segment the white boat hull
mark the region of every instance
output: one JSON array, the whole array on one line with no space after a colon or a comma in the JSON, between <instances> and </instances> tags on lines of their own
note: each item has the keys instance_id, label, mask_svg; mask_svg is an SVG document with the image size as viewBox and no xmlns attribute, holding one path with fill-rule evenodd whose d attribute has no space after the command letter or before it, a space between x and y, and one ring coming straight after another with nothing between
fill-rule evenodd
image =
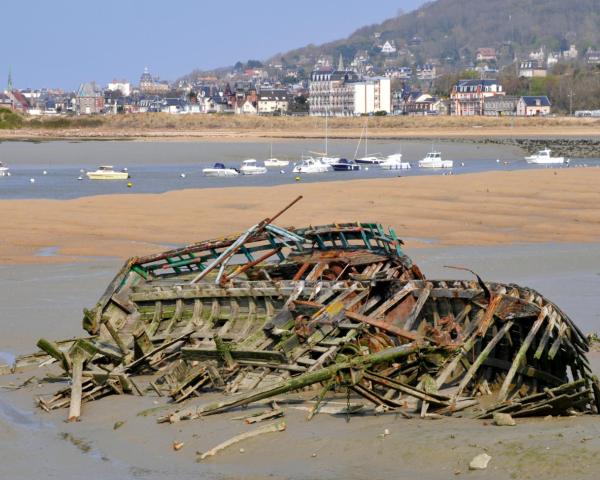
<instances>
[{"instance_id":1,"label":"white boat hull","mask_svg":"<svg viewBox=\"0 0 600 480\"><path fill-rule=\"evenodd\" d=\"M410 163L408 162L385 162L381 164L380 165L381 169L388 170L399 170L410 169L411 167Z\"/></svg>"},{"instance_id":2,"label":"white boat hull","mask_svg":"<svg viewBox=\"0 0 600 480\"><path fill-rule=\"evenodd\" d=\"M9 169L4 167L2 168L0 168L0 177L2 177L7 176Z\"/></svg>"},{"instance_id":3,"label":"white boat hull","mask_svg":"<svg viewBox=\"0 0 600 480\"><path fill-rule=\"evenodd\" d=\"M125 180L129 178L128 172L101 173L87 172L86 175L91 180Z\"/></svg>"},{"instance_id":4,"label":"white boat hull","mask_svg":"<svg viewBox=\"0 0 600 480\"><path fill-rule=\"evenodd\" d=\"M453 161L451 160L444 160L433 162L429 161L421 160L418 164L420 168L430 168L434 169L453 168Z\"/></svg>"},{"instance_id":5,"label":"white boat hull","mask_svg":"<svg viewBox=\"0 0 600 480\"><path fill-rule=\"evenodd\" d=\"M383 161L385 160L375 157L362 157L364 158L360 158L353 160L357 163L360 164L375 165L379 165L385 162Z\"/></svg>"},{"instance_id":6,"label":"white boat hull","mask_svg":"<svg viewBox=\"0 0 600 480\"><path fill-rule=\"evenodd\" d=\"M528 164L541 164L539 165L548 164L563 164L564 162L564 157L543 158L531 157L526 157L525 159Z\"/></svg>"},{"instance_id":7,"label":"white boat hull","mask_svg":"<svg viewBox=\"0 0 600 480\"><path fill-rule=\"evenodd\" d=\"M326 166L312 167L308 167L298 166L293 169L293 173L302 173L306 174L319 173L324 173L329 171L329 170Z\"/></svg>"},{"instance_id":8,"label":"white boat hull","mask_svg":"<svg viewBox=\"0 0 600 480\"><path fill-rule=\"evenodd\" d=\"M236 176L240 173L232 169L214 169L210 168L208 169L204 169L202 170L203 176L210 177L231 177Z\"/></svg>"},{"instance_id":9,"label":"white boat hull","mask_svg":"<svg viewBox=\"0 0 600 480\"><path fill-rule=\"evenodd\" d=\"M264 161L264 166L269 168L273 168L284 167L289 165L289 161L287 160L271 159L269 159Z\"/></svg>"},{"instance_id":10,"label":"white boat hull","mask_svg":"<svg viewBox=\"0 0 600 480\"><path fill-rule=\"evenodd\" d=\"M266 174L267 172L267 168L265 167L258 167L246 168L242 167L239 172L243 175L257 175Z\"/></svg>"}]
</instances>

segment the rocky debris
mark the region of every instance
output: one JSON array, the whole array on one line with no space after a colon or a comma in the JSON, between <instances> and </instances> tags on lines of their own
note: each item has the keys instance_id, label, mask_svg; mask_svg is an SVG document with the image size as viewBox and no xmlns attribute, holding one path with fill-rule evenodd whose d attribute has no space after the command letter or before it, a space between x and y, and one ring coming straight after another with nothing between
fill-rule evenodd
<instances>
[{"instance_id":1,"label":"rocky debris","mask_svg":"<svg viewBox=\"0 0 600 480\"><path fill-rule=\"evenodd\" d=\"M516 424L515 420L514 420L510 414L496 412L496 413L493 414L493 421L494 425L499 426L515 426Z\"/></svg>"},{"instance_id":2,"label":"rocky debris","mask_svg":"<svg viewBox=\"0 0 600 480\"><path fill-rule=\"evenodd\" d=\"M477 455L473 458L469 464L469 470L485 470L488 466L489 462L491 461L492 457L486 453L482 453Z\"/></svg>"}]
</instances>

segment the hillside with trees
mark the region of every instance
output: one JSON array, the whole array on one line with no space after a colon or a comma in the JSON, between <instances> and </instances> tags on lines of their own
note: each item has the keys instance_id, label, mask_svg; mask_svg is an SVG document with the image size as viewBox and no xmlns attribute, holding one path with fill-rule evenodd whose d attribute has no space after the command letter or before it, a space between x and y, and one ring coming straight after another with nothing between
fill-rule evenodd
<instances>
[{"instance_id":1,"label":"hillside with trees","mask_svg":"<svg viewBox=\"0 0 600 480\"><path fill-rule=\"evenodd\" d=\"M380 45L386 41L393 41L400 51L405 47L410 53L411 61L418 64L432 60L445 64L463 66L474 60L477 48L490 47L497 50L499 64L506 64L532 50L544 46L550 51L568 50L570 44L575 44L581 53L589 47L600 47L600 0L497 0L493 2L484 2L477 0L438 0L426 4L415 11L392 18L382 23L361 28L347 38L319 46L312 45L272 57L296 64L308 63L326 54L337 60L340 54L346 59L351 59L360 52L365 50L376 63L385 61L385 56L381 54Z\"/></svg>"}]
</instances>

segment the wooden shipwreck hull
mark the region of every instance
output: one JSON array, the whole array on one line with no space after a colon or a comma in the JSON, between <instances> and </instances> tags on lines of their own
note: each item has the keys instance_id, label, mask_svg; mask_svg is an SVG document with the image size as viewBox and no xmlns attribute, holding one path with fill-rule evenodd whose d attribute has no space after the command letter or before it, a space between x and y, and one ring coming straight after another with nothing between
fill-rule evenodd
<instances>
[{"instance_id":1,"label":"wooden shipwreck hull","mask_svg":"<svg viewBox=\"0 0 600 480\"><path fill-rule=\"evenodd\" d=\"M85 312L83 326L91 336L58 343L42 340L37 344L44 352L18 359L17 367L52 360L58 362L73 385L38 401L43 409L70 407L69 419L79 417L81 403L114 393L169 396L176 404L202 395L205 391L219 390L232 395L222 403L178 410L160 419L171 421L201 416L314 385L321 385L318 401L331 391L350 391L374 403L378 408L450 415L469 409L470 416L488 416L498 410L520 415L566 414L574 412L599 413L600 394L586 358L588 340L559 308L534 290L513 285L455 280L427 280L404 253L394 232L374 223L335 224L297 229L276 227L270 218L237 236L208 241L127 262L92 309Z\"/></svg>"}]
</instances>

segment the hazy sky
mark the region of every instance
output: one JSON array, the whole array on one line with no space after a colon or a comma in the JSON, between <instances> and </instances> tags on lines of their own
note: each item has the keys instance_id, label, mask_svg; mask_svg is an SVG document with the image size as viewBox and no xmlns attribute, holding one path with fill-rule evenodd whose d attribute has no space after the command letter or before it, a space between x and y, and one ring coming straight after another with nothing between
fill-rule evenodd
<instances>
[{"instance_id":1,"label":"hazy sky","mask_svg":"<svg viewBox=\"0 0 600 480\"><path fill-rule=\"evenodd\" d=\"M248 1L208 2L196 0L105 0L99 1L77 0L33 0L20 2L5 0L2 4L2 27L0 31L0 88L5 89L9 65L12 69L15 88L60 87L74 90L80 82L94 80L104 85L114 78L124 78L136 83L145 65L164 79L173 80L197 68L205 69L229 65L252 58L263 59L274 54L311 43L317 44L347 36L357 28L392 17L401 9L408 11L421 4L425 0L346 0Z\"/></svg>"}]
</instances>

